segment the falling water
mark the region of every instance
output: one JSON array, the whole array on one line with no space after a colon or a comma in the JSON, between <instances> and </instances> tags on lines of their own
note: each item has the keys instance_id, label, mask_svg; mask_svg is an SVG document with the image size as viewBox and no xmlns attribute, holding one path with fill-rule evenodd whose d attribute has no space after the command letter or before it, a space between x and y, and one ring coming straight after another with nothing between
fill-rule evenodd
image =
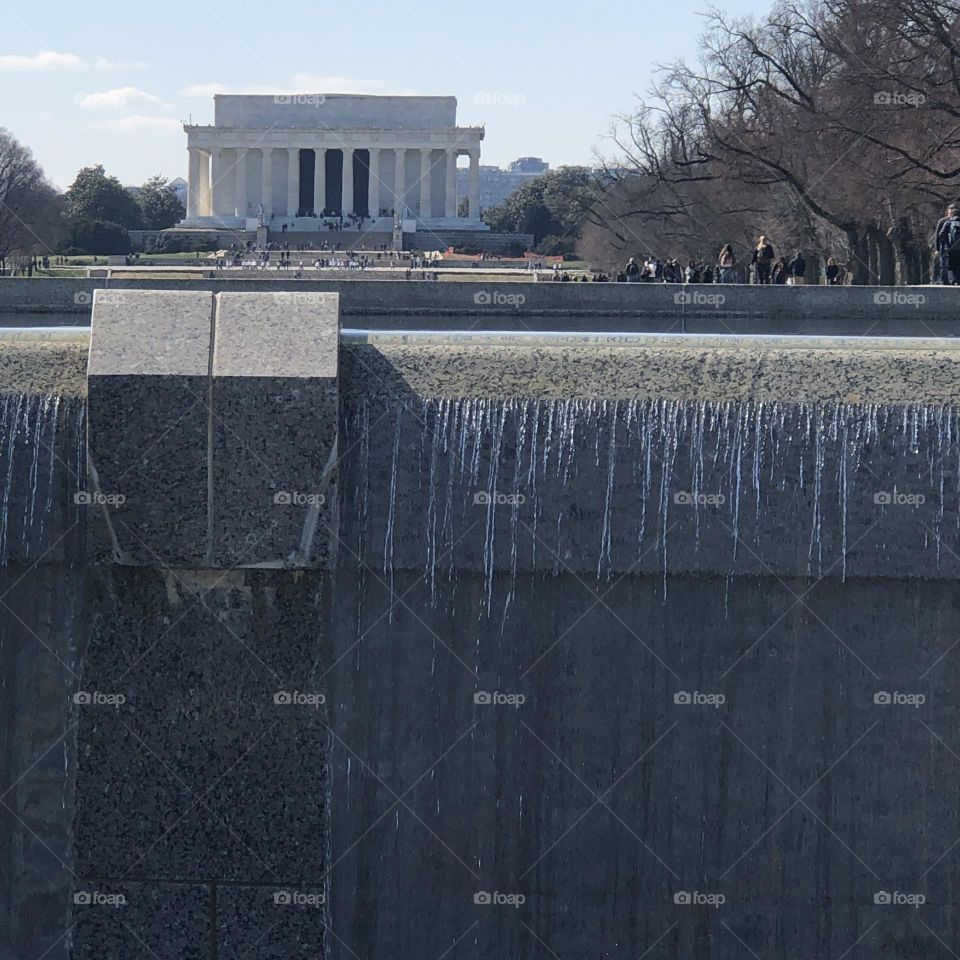
<instances>
[{"instance_id":1,"label":"falling water","mask_svg":"<svg viewBox=\"0 0 960 960\"><path fill-rule=\"evenodd\" d=\"M66 551L70 536L77 528L80 508L77 495L86 488L84 419L85 407L82 400L32 394L12 393L0 395L0 481L2 488L0 499L0 564L39 560L55 549Z\"/></svg>"},{"instance_id":2,"label":"falling water","mask_svg":"<svg viewBox=\"0 0 960 960\"><path fill-rule=\"evenodd\" d=\"M848 576L853 558L879 550L909 549L912 570L918 562L936 572L945 561L960 564L960 409L953 407L892 406L825 403L463 398L422 400L372 412L362 400L344 427L367 457L372 476L386 479L380 493L359 476L345 488L363 492L363 500L347 506L344 516L362 518L363 528L352 534L363 556L381 542L383 570L392 591L394 568L421 569L435 604L440 579L456 580L456 570L475 568L484 578L484 615L494 612L494 578L505 573L504 610L509 606L517 572L536 570L608 579L633 571L670 572Z\"/></svg>"}]
</instances>

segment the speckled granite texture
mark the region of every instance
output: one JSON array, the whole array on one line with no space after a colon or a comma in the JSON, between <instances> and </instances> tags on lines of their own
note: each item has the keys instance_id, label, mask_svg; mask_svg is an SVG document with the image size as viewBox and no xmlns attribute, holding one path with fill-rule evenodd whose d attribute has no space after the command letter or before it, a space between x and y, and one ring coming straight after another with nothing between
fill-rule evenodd
<instances>
[{"instance_id":1,"label":"speckled granite texture","mask_svg":"<svg viewBox=\"0 0 960 960\"><path fill-rule=\"evenodd\" d=\"M867 349L849 340L837 345L822 339L809 346L798 340L788 346L780 338L706 338L692 337L627 339L572 337L560 343L521 337L508 344L500 338L473 337L466 339L374 335L344 351L349 376L343 377L343 389L367 395L402 390L411 395L457 397L626 399L652 397L667 399L816 401L821 400L872 403L949 403L960 398L960 342L928 340L917 346L901 340L877 341L877 349Z\"/></svg>"},{"instance_id":2,"label":"speckled granite texture","mask_svg":"<svg viewBox=\"0 0 960 960\"><path fill-rule=\"evenodd\" d=\"M94 298L89 375L92 559L128 564L191 567L305 567L330 562L336 541L335 457L338 415L339 298L333 294L212 294L205 292L97 291Z\"/></svg>"}]
</instances>

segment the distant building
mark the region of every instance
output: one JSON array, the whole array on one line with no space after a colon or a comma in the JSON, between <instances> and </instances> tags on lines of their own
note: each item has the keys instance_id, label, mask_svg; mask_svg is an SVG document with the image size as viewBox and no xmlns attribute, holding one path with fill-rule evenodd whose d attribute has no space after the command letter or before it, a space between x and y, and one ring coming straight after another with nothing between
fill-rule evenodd
<instances>
[{"instance_id":1,"label":"distant building","mask_svg":"<svg viewBox=\"0 0 960 960\"><path fill-rule=\"evenodd\" d=\"M186 207L188 188L188 183L183 177L177 177L169 181L168 186L173 189L181 203Z\"/></svg>"},{"instance_id":2,"label":"distant building","mask_svg":"<svg viewBox=\"0 0 960 960\"><path fill-rule=\"evenodd\" d=\"M511 162L507 169L489 165L480 164L480 193L479 206L481 213L486 209L500 204L526 183L548 172L550 168L549 163L537 157L523 157ZM468 184L468 169L458 169L458 194L463 196Z\"/></svg>"}]
</instances>

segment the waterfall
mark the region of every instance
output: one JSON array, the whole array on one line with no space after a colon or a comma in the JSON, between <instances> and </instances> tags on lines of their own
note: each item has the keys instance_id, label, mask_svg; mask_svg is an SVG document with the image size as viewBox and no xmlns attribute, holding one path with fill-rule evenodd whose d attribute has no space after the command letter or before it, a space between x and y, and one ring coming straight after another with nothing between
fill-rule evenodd
<instances>
[{"instance_id":1,"label":"waterfall","mask_svg":"<svg viewBox=\"0 0 960 960\"><path fill-rule=\"evenodd\" d=\"M81 493L86 490L85 405L81 399L35 394L10 393L0 395L0 538L0 564L38 561L58 547L62 550L71 533L79 528Z\"/></svg>"},{"instance_id":2,"label":"waterfall","mask_svg":"<svg viewBox=\"0 0 960 960\"><path fill-rule=\"evenodd\" d=\"M345 460L343 472L359 471L345 489L362 492L362 500L346 504L343 516L362 518L363 527L350 536L365 557L380 540L383 575L392 591L395 566L422 570L435 604L439 579L455 579L455 569L475 569L484 576L484 614L494 612L494 578L503 573L512 582L520 571L574 572L581 577L607 579L637 571L670 572L847 577L855 556L860 574L871 553L909 550L911 575L938 571L944 562L959 563L960 448L957 407L730 401L435 398L374 410L362 399L343 427L364 454L364 468ZM359 474L363 469L384 480L380 498ZM513 588L505 587L504 604L508 608Z\"/></svg>"}]
</instances>

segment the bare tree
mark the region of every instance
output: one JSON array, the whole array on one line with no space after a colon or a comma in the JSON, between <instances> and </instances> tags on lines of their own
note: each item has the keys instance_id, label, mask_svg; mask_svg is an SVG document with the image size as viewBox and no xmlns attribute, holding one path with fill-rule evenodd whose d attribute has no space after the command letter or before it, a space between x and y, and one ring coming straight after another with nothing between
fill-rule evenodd
<instances>
[{"instance_id":1,"label":"bare tree","mask_svg":"<svg viewBox=\"0 0 960 960\"><path fill-rule=\"evenodd\" d=\"M52 253L61 230L60 203L57 191L46 179L42 170L28 149L20 144L7 130L0 128L0 276L6 273L8 261L14 256Z\"/></svg>"},{"instance_id":2,"label":"bare tree","mask_svg":"<svg viewBox=\"0 0 960 960\"><path fill-rule=\"evenodd\" d=\"M929 226L960 187L960 0L782 0L763 21L730 18L716 9L709 13L697 64L677 63L662 69L657 84L633 115L621 119L614 137L630 189L621 184L608 229L619 236L625 219L640 217L644 225L673 222L680 236L691 231L691 213L701 234L714 231L712 243L758 232L780 236L782 244L836 251L842 243L858 282L919 282L930 264Z\"/></svg>"}]
</instances>

